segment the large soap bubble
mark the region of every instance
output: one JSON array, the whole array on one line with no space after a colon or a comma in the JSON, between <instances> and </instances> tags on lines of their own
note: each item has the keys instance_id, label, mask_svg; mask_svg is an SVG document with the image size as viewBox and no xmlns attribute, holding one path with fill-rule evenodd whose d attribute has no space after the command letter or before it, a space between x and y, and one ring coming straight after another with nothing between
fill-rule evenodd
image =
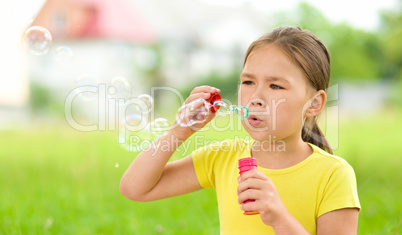
<instances>
[{"instance_id":1,"label":"large soap bubble","mask_svg":"<svg viewBox=\"0 0 402 235\"><path fill-rule=\"evenodd\" d=\"M33 26L29 28L25 31L22 41L23 45L23 46L26 50L35 55L43 55L47 53L51 46L52 40L52 36L50 32L45 28L40 26Z\"/></svg>"}]
</instances>

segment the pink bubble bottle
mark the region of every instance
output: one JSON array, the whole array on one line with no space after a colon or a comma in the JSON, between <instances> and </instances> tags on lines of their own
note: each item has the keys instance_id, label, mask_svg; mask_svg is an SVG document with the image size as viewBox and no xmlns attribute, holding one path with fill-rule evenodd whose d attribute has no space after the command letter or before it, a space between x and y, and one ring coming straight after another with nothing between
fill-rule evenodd
<instances>
[{"instance_id":1,"label":"pink bubble bottle","mask_svg":"<svg viewBox=\"0 0 402 235\"><path fill-rule=\"evenodd\" d=\"M245 158L239 159L238 163L239 173L241 175L245 172L254 169L258 168L257 167L256 159L252 157L248 157L250 158ZM246 211L245 210L244 215L252 215L259 214L258 212L254 211ZM243 203L247 203L252 202L255 200L247 200Z\"/></svg>"}]
</instances>

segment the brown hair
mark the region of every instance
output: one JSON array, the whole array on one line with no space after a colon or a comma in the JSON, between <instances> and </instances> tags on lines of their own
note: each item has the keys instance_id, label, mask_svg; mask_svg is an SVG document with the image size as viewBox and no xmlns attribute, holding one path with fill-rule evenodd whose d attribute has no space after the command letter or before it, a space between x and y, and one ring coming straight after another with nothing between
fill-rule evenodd
<instances>
[{"instance_id":1,"label":"brown hair","mask_svg":"<svg viewBox=\"0 0 402 235\"><path fill-rule=\"evenodd\" d=\"M243 65L243 68L251 52L256 49L270 44L274 44L280 47L294 62L303 72L305 76L312 86L316 91L322 90L326 91L329 85L330 77L330 55L325 45L314 35L310 31L302 29L298 27L280 27L275 29L271 32L259 38L250 45L246 53ZM317 116L307 118L302 129L302 137L303 141L311 143L319 147L332 154L333 152L330 144L318 125L317 120Z\"/></svg>"}]
</instances>

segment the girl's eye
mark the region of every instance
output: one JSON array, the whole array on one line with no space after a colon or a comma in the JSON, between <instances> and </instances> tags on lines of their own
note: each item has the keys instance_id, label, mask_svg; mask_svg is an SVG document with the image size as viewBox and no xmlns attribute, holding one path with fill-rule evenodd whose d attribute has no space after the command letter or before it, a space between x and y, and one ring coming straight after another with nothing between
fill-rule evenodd
<instances>
[{"instance_id":1,"label":"girl's eye","mask_svg":"<svg viewBox=\"0 0 402 235\"><path fill-rule=\"evenodd\" d=\"M248 85L252 85L255 83L252 81L243 81L242 84Z\"/></svg>"},{"instance_id":2,"label":"girl's eye","mask_svg":"<svg viewBox=\"0 0 402 235\"><path fill-rule=\"evenodd\" d=\"M281 89L285 89L283 87L273 84L272 84L269 86L273 89L277 89L275 90Z\"/></svg>"}]
</instances>

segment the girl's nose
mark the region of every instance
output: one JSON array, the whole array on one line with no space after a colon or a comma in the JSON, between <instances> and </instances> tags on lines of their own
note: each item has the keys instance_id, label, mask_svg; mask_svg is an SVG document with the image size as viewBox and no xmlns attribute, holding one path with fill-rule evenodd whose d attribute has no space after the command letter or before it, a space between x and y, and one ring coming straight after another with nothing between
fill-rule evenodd
<instances>
[{"instance_id":1,"label":"girl's nose","mask_svg":"<svg viewBox=\"0 0 402 235\"><path fill-rule=\"evenodd\" d=\"M265 101L259 98L254 98L250 100L250 102L251 106L264 107L266 106Z\"/></svg>"}]
</instances>

